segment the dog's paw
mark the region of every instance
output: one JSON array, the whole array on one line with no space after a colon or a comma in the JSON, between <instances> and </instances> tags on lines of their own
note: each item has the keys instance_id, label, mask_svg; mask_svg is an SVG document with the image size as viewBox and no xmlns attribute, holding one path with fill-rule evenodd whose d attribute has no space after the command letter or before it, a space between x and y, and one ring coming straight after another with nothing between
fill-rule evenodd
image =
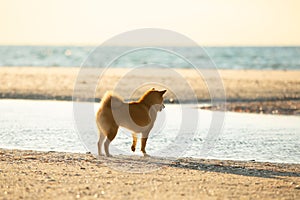
<instances>
[{"instance_id":1,"label":"dog's paw","mask_svg":"<svg viewBox=\"0 0 300 200\"><path fill-rule=\"evenodd\" d=\"M135 146L132 145L131 148L132 151L135 152Z\"/></svg>"},{"instance_id":2,"label":"dog's paw","mask_svg":"<svg viewBox=\"0 0 300 200\"><path fill-rule=\"evenodd\" d=\"M98 154L97 157L99 158L105 156L104 154Z\"/></svg>"},{"instance_id":3,"label":"dog's paw","mask_svg":"<svg viewBox=\"0 0 300 200\"><path fill-rule=\"evenodd\" d=\"M106 154L106 157L114 157L110 154Z\"/></svg>"},{"instance_id":4,"label":"dog's paw","mask_svg":"<svg viewBox=\"0 0 300 200\"><path fill-rule=\"evenodd\" d=\"M143 153L144 157L151 157L149 154L145 153Z\"/></svg>"}]
</instances>

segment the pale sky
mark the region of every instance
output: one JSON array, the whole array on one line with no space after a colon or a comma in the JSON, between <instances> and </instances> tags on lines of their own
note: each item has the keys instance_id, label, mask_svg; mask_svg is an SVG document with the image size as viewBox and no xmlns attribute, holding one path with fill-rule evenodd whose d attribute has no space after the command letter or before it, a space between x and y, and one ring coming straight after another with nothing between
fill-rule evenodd
<instances>
[{"instance_id":1,"label":"pale sky","mask_svg":"<svg viewBox=\"0 0 300 200\"><path fill-rule=\"evenodd\" d=\"M115 35L131 30L141 28L160 28L167 29L181 33L192 39L201 45L219 46L226 45L234 46L243 45L252 45L256 46L269 45L300 45L300 0L194 0L177 1L173 0L109 0L105 1L93 0L0 0L0 45L98 45Z\"/></svg>"}]
</instances>

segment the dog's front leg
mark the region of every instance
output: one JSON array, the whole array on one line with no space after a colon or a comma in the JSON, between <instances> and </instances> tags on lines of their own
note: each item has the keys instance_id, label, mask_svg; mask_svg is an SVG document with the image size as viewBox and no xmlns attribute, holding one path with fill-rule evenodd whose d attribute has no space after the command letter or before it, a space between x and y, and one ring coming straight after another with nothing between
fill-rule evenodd
<instances>
[{"instance_id":1,"label":"dog's front leg","mask_svg":"<svg viewBox=\"0 0 300 200\"><path fill-rule=\"evenodd\" d=\"M146 157L151 156L147 154L145 149L146 147L146 145L148 137L149 132L145 133L142 133L141 144L141 150L144 156Z\"/></svg>"},{"instance_id":2,"label":"dog's front leg","mask_svg":"<svg viewBox=\"0 0 300 200\"><path fill-rule=\"evenodd\" d=\"M133 141L131 148L132 151L135 152L137 141L137 136L135 132L132 133Z\"/></svg>"}]
</instances>

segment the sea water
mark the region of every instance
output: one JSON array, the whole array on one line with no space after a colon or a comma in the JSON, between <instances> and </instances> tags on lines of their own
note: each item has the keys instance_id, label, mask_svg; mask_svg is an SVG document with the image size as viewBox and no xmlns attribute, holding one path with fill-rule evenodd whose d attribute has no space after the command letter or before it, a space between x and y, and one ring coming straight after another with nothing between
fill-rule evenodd
<instances>
[{"instance_id":1,"label":"sea water","mask_svg":"<svg viewBox=\"0 0 300 200\"><path fill-rule=\"evenodd\" d=\"M151 155L158 156L165 155L166 149L173 146L178 156L183 157L206 158L240 160L248 160L265 161L289 163L300 163L300 116L295 116L266 115L258 114L234 113L229 112L225 113L220 112L221 116L225 116L221 131L213 137L208 137L211 124L215 112L198 109L196 105L184 105L198 113L197 117L198 123L196 129L190 130L180 130L182 118L189 116L182 115L182 105L170 104L158 115L158 122L164 120L164 124L156 123L156 126L162 126L162 129L158 128L156 132L151 132L147 144L147 153ZM14 100L6 99L8 100L0 100L0 148L13 149L26 149L48 151L79 152L86 152L96 148L97 138L97 130L94 129L88 132L92 141L90 141L91 146L86 147L85 143L81 140L82 136L78 131L73 114L73 102L61 101ZM120 129L116 138L111 144L111 154L118 154L133 155L130 149L131 143L131 132L123 128ZM97 110L99 104L89 103ZM173 139L179 135L182 139L178 140ZM176 148L176 146L184 147L184 149ZM138 150L135 154L141 155ZM207 150L202 147L210 147Z\"/></svg>"},{"instance_id":2,"label":"sea water","mask_svg":"<svg viewBox=\"0 0 300 200\"><path fill-rule=\"evenodd\" d=\"M300 69L300 47L294 47L203 47L204 51L200 52L194 47L172 47L173 50L181 52L185 55L188 60L193 61L197 60L199 67L207 67L206 64L210 58L215 64L218 69L278 69L291 70ZM0 46L0 66L61 66L66 67L70 66L77 67L81 65L92 51L97 47L93 46ZM113 63L113 67L131 67L141 60L146 60L144 64L148 64L146 58L151 58L151 63L159 63L162 61L168 63L169 67L182 68L187 68L192 67L181 59L171 54L164 54L160 51L144 50L129 55L125 58ZM112 54L117 51L126 51L129 47L102 47L108 55ZM102 62L102 60L98 60L92 63L86 63L84 64L93 66L96 62ZM101 59L103 58L97 57L97 59Z\"/></svg>"}]
</instances>

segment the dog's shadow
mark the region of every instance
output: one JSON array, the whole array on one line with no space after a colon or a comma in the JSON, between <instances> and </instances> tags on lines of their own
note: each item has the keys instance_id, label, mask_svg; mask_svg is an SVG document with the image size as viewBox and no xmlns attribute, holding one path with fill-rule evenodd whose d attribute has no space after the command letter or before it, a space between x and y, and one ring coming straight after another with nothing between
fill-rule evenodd
<instances>
[{"instance_id":1,"label":"dog's shadow","mask_svg":"<svg viewBox=\"0 0 300 200\"><path fill-rule=\"evenodd\" d=\"M284 177L300 177L300 164L293 164L267 163L258 162L250 161L232 161L228 160L224 161L216 160L201 159L183 158L173 158L151 157L131 156L127 156L119 155L112 157L99 157L98 159L109 167L119 171L125 171L133 173L149 173L160 169L166 167L178 168L195 170L207 172L213 172L246 176L252 177L273 178L277 179Z\"/></svg>"}]
</instances>

